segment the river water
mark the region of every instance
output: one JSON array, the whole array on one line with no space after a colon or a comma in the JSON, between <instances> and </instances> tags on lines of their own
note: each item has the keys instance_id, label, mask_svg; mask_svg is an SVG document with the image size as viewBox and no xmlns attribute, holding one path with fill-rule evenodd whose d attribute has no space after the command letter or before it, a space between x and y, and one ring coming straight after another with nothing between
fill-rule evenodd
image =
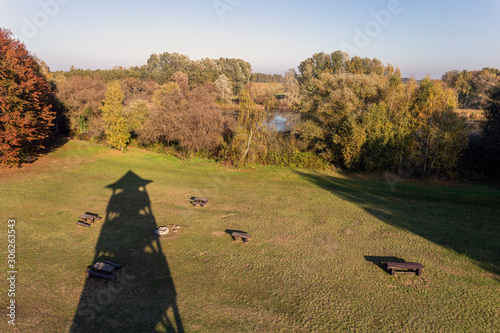
<instances>
[{"instance_id":1,"label":"river water","mask_svg":"<svg viewBox=\"0 0 500 333\"><path fill-rule=\"evenodd\" d=\"M295 125L300 122L300 116L299 112L282 111L276 110L266 111L266 125L270 128L274 129L278 132L290 132ZM236 110L235 111L231 111L223 112L227 115L230 115L237 119L240 111Z\"/></svg>"}]
</instances>

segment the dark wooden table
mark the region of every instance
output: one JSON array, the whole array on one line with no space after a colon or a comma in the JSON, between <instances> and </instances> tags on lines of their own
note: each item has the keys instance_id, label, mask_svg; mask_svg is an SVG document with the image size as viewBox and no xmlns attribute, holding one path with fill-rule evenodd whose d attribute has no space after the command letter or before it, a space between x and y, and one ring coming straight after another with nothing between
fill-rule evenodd
<instances>
[{"instance_id":1,"label":"dark wooden table","mask_svg":"<svg viewBox=\"0 0 500 333\"><path fill-rule=\"evenodd\" d=\"M423 264L412 262L389 262L385 264L391 275L393 275L398 271L415 271L417 276L421 276L423 269L425 268Z\"/></svg>"},{"instance_id":2,"label":"dark wooden table","mask_svg":"<svg viewBox=\"0 0 500 333\"><path fill-rule=\"evenodd\" d=\"M89 221L89 222L93 223L97 220L101 220L101 217L96 216L98 215L87 214L89 213L85 213L83 214L82 214L78 217L81 219L85 222Z\"/></svg>"}]
</instances>

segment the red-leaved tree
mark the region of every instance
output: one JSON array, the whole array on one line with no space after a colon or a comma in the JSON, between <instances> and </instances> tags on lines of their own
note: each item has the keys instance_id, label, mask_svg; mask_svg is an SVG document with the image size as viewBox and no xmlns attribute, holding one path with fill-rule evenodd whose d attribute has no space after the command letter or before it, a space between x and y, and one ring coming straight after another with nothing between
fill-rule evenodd
<instances>
[{"instance_id":1,"label":"red-leaved tree","mask_svg":"<svg viewBox=\"0 0 500 333\"><path fill-rule=\"evenodd\" d=\"M27 160L28 156L36 156L38 151L43 147L44 140L51 135L51 129L54 116L50 103L51 93L50 87L45 77L42 73L41 68L35 57L29 53L24 44L13 38L11 31L0 28L0 164L14 164L21 163Z\"/></svg>"}]
</instances>

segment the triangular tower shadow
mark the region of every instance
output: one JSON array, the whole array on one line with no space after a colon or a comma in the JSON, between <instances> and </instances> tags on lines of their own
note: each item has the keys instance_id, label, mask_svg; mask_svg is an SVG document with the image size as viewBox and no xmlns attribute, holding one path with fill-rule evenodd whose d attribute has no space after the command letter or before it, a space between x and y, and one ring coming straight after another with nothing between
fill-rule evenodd
<instances>
[{"instance_id":1,"label":"triangular tower shadow","mask_svg":"<svg viewBox=\"0 0 500 333\"><path fill-rule=\"evenodd\" d=\"M94 262L106 260L119 263L124 267L115 273L116 279L110 284L99 278L90 278L86 281L70 332L154 332L158 331L177 332L184 331L176 299L176 291L167 261L158 238L154 231L157 227L146 186L153 181L140 178L133 171L129 171L116 182L105 186L113 191L107 207L104 223L95 250Z\"/></svg>"}]
</instances>

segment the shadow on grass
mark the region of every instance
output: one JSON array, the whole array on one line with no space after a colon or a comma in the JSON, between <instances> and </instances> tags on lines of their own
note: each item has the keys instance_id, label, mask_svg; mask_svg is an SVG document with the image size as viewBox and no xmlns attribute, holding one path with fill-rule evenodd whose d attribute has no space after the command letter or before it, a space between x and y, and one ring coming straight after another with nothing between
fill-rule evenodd
<instances>
[{"instance_id":1,"label":"shadow on grass","mask_svg":"<svg viewBox=\"0 0 500 333\"><path fill-rule=\"evenodd\" d=\"M68 137L60 135L47 139L43 144L45 146L32 155L26 156L24 160L17 163L17 168L22 168L22 165L35 163L37 160L46 155L57 150L65 145L69 141Z\"/></svg>"},{"instance_id":2,"label":"shadow on grass","mask_svg":"<svg viewBox=\"0 0 500 333\"><path fill-rule=\"evenodd\" d=\"M62 147L68 142L69 142L69 138L68 136L60 135L56 135L47 142L44 149L39 152L44 155L45 155L58 149Z\"/></svg>"},{"instance_id":3,"label":"shadow on grass","mask_svg":"<svg viewBox=\"0 0 500 333\"><path fill-rule=\"evenodd\" d=\"M369 214L390 225L407 230L439 245L453 250L472 259L485 270L500 276L500 226L498 218L500 214L500 192L496 188L482 186L457 187L440 185L408 183L401 179L396 182L392 179L380 180L373 177L369 179L354 176L336 177L317 172L302 172L296 171L302 178L340 197L361 207Z\"/></svg>"},{"instance_id":4,"label":"shadow on grass","mask_svg":"<svg viewBox=\"0 0 500 333\"><path fill-rule=\"evenodd\" d=\"M113 271L116 279L109 285L104 278L95 277L87 278L70 332L184 332L181 318L176 299L176 292L167 261L158 238L154 231L157 226L145 186L152 181L141 178L130 170L118 181L105 187L112 190L112 195L109 201L104 222L96 247L94 260L91 265L99 261L110 261L122 265L122 269ZM92 227L99 227L100 222L95 222Z\"/></svg>"},{"instance_id":5,"label":"shadow on grass","mask_svg":"<svg viewBox=\"0 0 500 333\"><path fill-rule=\"evenodd\" d=\"M390 262L401 262L401 263L405 262L405 260L401 258L390 256L366 256L367 255L364 256L367 261L371 262L387 273L390 274L390 273L387 269L385 263Z\"/></svg>"}]
</instances>

